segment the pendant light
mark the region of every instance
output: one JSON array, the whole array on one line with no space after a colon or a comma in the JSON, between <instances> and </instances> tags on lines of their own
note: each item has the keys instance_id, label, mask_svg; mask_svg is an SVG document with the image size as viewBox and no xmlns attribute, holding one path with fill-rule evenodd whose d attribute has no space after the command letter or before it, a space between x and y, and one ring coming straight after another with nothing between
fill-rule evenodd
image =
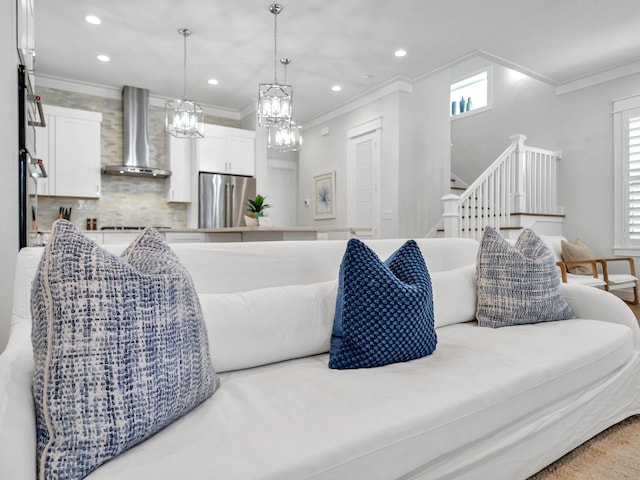
<instances>
[{"instance_id":1,"label":"pendant light","mask_svg":"<svg viewBox=\"0 0 640 480\"><path fill-rule=\"evenodd\" d=\"M302 138L302 126L297 125L292 119L288 124L269 128L268 135L268 148L282 152L299 151L301 150ZM280 61L284 67L284 81L286 85L287 79L286 74L287 70L287 66L291 63L291 59L287 58L281 58Z\"/></svg>"},{"instance_id":2,"label":"pendant light","mask_svg":"<svg viewBox=\"0 0 640 480\"><path fill-rule=\"evenodd\" d=\"M273 127L269 128L268 143L268 147L274 150L282 152L299 151L301 150L302 140L302 126L296 125L294 121L291 121L289 127Z\"/></svg>"},{"instance_id":3,"label":"pendant light","mask_svg":"<svg viewBox=\"0 0 640 480\"><path fill-rule=\"evenodd\" d=\"M290 85L283 84L279 84L277 78L277 17L283 8L281 4L271 4L268 9L274 16L274 83L259 84L259 96L257 113L258 117L258 125L266 127L274 127L286 125L288 126L292 117L292 100L293 90Z\"/></svg>"},{"instance_id":4,"label":"pendant light","mask_svg":"<svg viewBox=\"0 0 640 480\"><path fill-rule=\"evenodd\" d=\"M190 29L186 28L182 28L177 30L184 39L184 94L182 100L168 100L165 104L165 122L166 130L172 135L179 138L202 138L204 135L204 110L194 101L187 99L187 51L186 47L187 37L191 35Z\"/></svg>"}]
</instances>

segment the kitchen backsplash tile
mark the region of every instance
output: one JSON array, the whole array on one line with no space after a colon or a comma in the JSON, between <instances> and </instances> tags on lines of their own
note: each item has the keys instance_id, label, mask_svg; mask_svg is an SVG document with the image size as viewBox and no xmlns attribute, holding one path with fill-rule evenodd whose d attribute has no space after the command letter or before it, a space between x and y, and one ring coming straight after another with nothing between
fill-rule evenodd
<instances>
[{"instance_id":1,"label":"kitchen backsplash tile","mask_svg":"<svg viewBox=\"0 0 640 480\"><path fill-rule=\"evenodd\" d=\"M60 207L72 207L71 221L82 229L86 228L86 218L98 218L98 226L158 226L176 228L186 228L187 216L187 204L165 203L165 179L122 177L103 175L101 179L102 187L101 199L87 199L52 197L38 197L38 228L47 230L53 221L57 218ZM122 104L121 100L43 87L38 87L38 93L45 105L49 105L102 112L101 141L101 165L121 164L123 160L123 142L122 137L123 125ZM164 108L151 105L149 109L149 129L150 161L153 166L167 168L166 134L164 130ZM206 116L206 123L240 128L240 122L235 120L211 116Z\"/></svg>"}]
</instances>

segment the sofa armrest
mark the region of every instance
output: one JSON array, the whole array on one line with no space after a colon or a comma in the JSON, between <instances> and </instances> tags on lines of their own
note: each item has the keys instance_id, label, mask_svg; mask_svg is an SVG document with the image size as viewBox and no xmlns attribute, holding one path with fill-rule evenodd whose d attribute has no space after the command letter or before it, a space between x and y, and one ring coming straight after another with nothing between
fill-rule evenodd
<instances>
[{"instance_id":1,"label":"sofa armrest","mask_svg":"<svg viewBox=\"0 0 640 480\"><path fill-rule=\"evenodd\" d=\"M608 292L592 287L562 283L561 286L561 291L577 318L601 320L628 326L632 330L634 337L635 348L640 350L640 330L637 319L627 304L616 296Z\"/></svg>"},{"instance_id":2,"label":"sofa armrest","mask_svg":"<svg viewBox=\"0 0 640 480\"><path fill-rule=\"evenodd\" d=\"M30 324L23 322L13 323L9 343L0 356L0 477L15 480L33 480L36 476L36 433L34 404L32 394L33 358L30 337Z\"/></svg>"}]
</instances>

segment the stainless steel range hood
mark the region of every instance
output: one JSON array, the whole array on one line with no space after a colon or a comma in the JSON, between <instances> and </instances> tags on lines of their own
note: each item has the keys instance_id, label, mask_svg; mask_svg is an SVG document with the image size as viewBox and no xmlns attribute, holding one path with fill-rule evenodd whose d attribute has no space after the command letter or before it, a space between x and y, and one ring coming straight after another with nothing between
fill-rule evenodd
<instances>
[{"instance_id":1,"label":"stainless steel range hood","mask_svg":"<svg viewBox=\"0 0 640 480\"><path fill-rule=\"evenodd\" d=\"M151 167L149 159L148 107L149 103L149 91L146 89L124 86L122 95L123 99L123 146L124 160L122 165L110 165L103 167L102 172L106 174L145 177L164 178L172 175L169 170Z\"/></svg>"}]
</instances>

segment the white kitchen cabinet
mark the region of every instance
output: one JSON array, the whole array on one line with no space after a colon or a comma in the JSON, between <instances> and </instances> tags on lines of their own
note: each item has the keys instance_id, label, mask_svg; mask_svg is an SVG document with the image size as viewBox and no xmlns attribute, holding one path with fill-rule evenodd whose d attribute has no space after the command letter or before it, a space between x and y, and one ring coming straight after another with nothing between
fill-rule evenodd
<instances>
[{"instance_id":1,"label":"white kitchen cabinet","mask_svg":"<svg viewBox=\"0 0 640 480\"><path fill-rule=\"evenodd\" d=\"M197 147L198 169L200 171L220 173L226 173L228 160L227 149L227 137L222 133L215 131L213 126L207 125L205 128L205 134L203 138L196 140Z\"/></svg>"},{"instance_id":2,"label":"white kitchen cabinet","mask_svg":"<svg viewBox=\"0 0 640 480\"><path fill-rule=\"evenodd\" d=\"M36 157L43 159L49 178L38 180L38 194L52 196L95 198L100 198L101 185L100 176L101 129L102 113L44 105L46 127L38 129L36 140Z\"/></svg>"},{"instance_id":3,"label":"white kitchen cabinet","mask_svg":"<svg viewBox=\"0 0 640 480\"><path fill-rule=\"evenodd\" d=\"M177 138L168 134L167 137L167 148L169 163L169 168L172 174L168 178L166 184L166 201L188 203L192 202L192 194L197 185L197 172L193 167L194 164L192 152L194 151L194 140L186 138Z\"/></svg>"},{"instance_id":4,"label":"white kitchen cabinet","mask_svg":"<svg viewBox=\"0 0 640 480\"><path fill-rule=\"evenodd\" d=\"M168 243L202 243L206 241L206 234L203 232L165 232L164 235L165 241Z\"/></svg>"},{"instance_id":5,"label":"white kitchen cabinet","mask_svg":"<svg viewBox=\"0 0 640 480\"><path fill-rule=\"evenodd\" d=\"M204 138L197 140L197 150L198 170L208 172L250 176L255 176L255 132L253 131L221 126L206 124Z\"/></svg>"},{"instance_id":6,"label":"white kitchen cabinet","mask_svg":"<svg viewBox=\"0 0 640 480\"><path fill-rule=\"evenodd\" d=\"M135 232L102 232L103 240L103 245L130 245L133 241L137 239L141 232L137 231Z\"/></svg>"},{"instance_id":7,"label":"white kitchen cabinet","mask_svg":"<svg viewBox=\"0 0 640 480\"><path fill-rule=\"evenodd\" d=\"M229 161L229 173L250 176L255 176L255 132L248 132L252 135L241 135L237 133L228 135Z\"/></svg>"}]
</instances>

